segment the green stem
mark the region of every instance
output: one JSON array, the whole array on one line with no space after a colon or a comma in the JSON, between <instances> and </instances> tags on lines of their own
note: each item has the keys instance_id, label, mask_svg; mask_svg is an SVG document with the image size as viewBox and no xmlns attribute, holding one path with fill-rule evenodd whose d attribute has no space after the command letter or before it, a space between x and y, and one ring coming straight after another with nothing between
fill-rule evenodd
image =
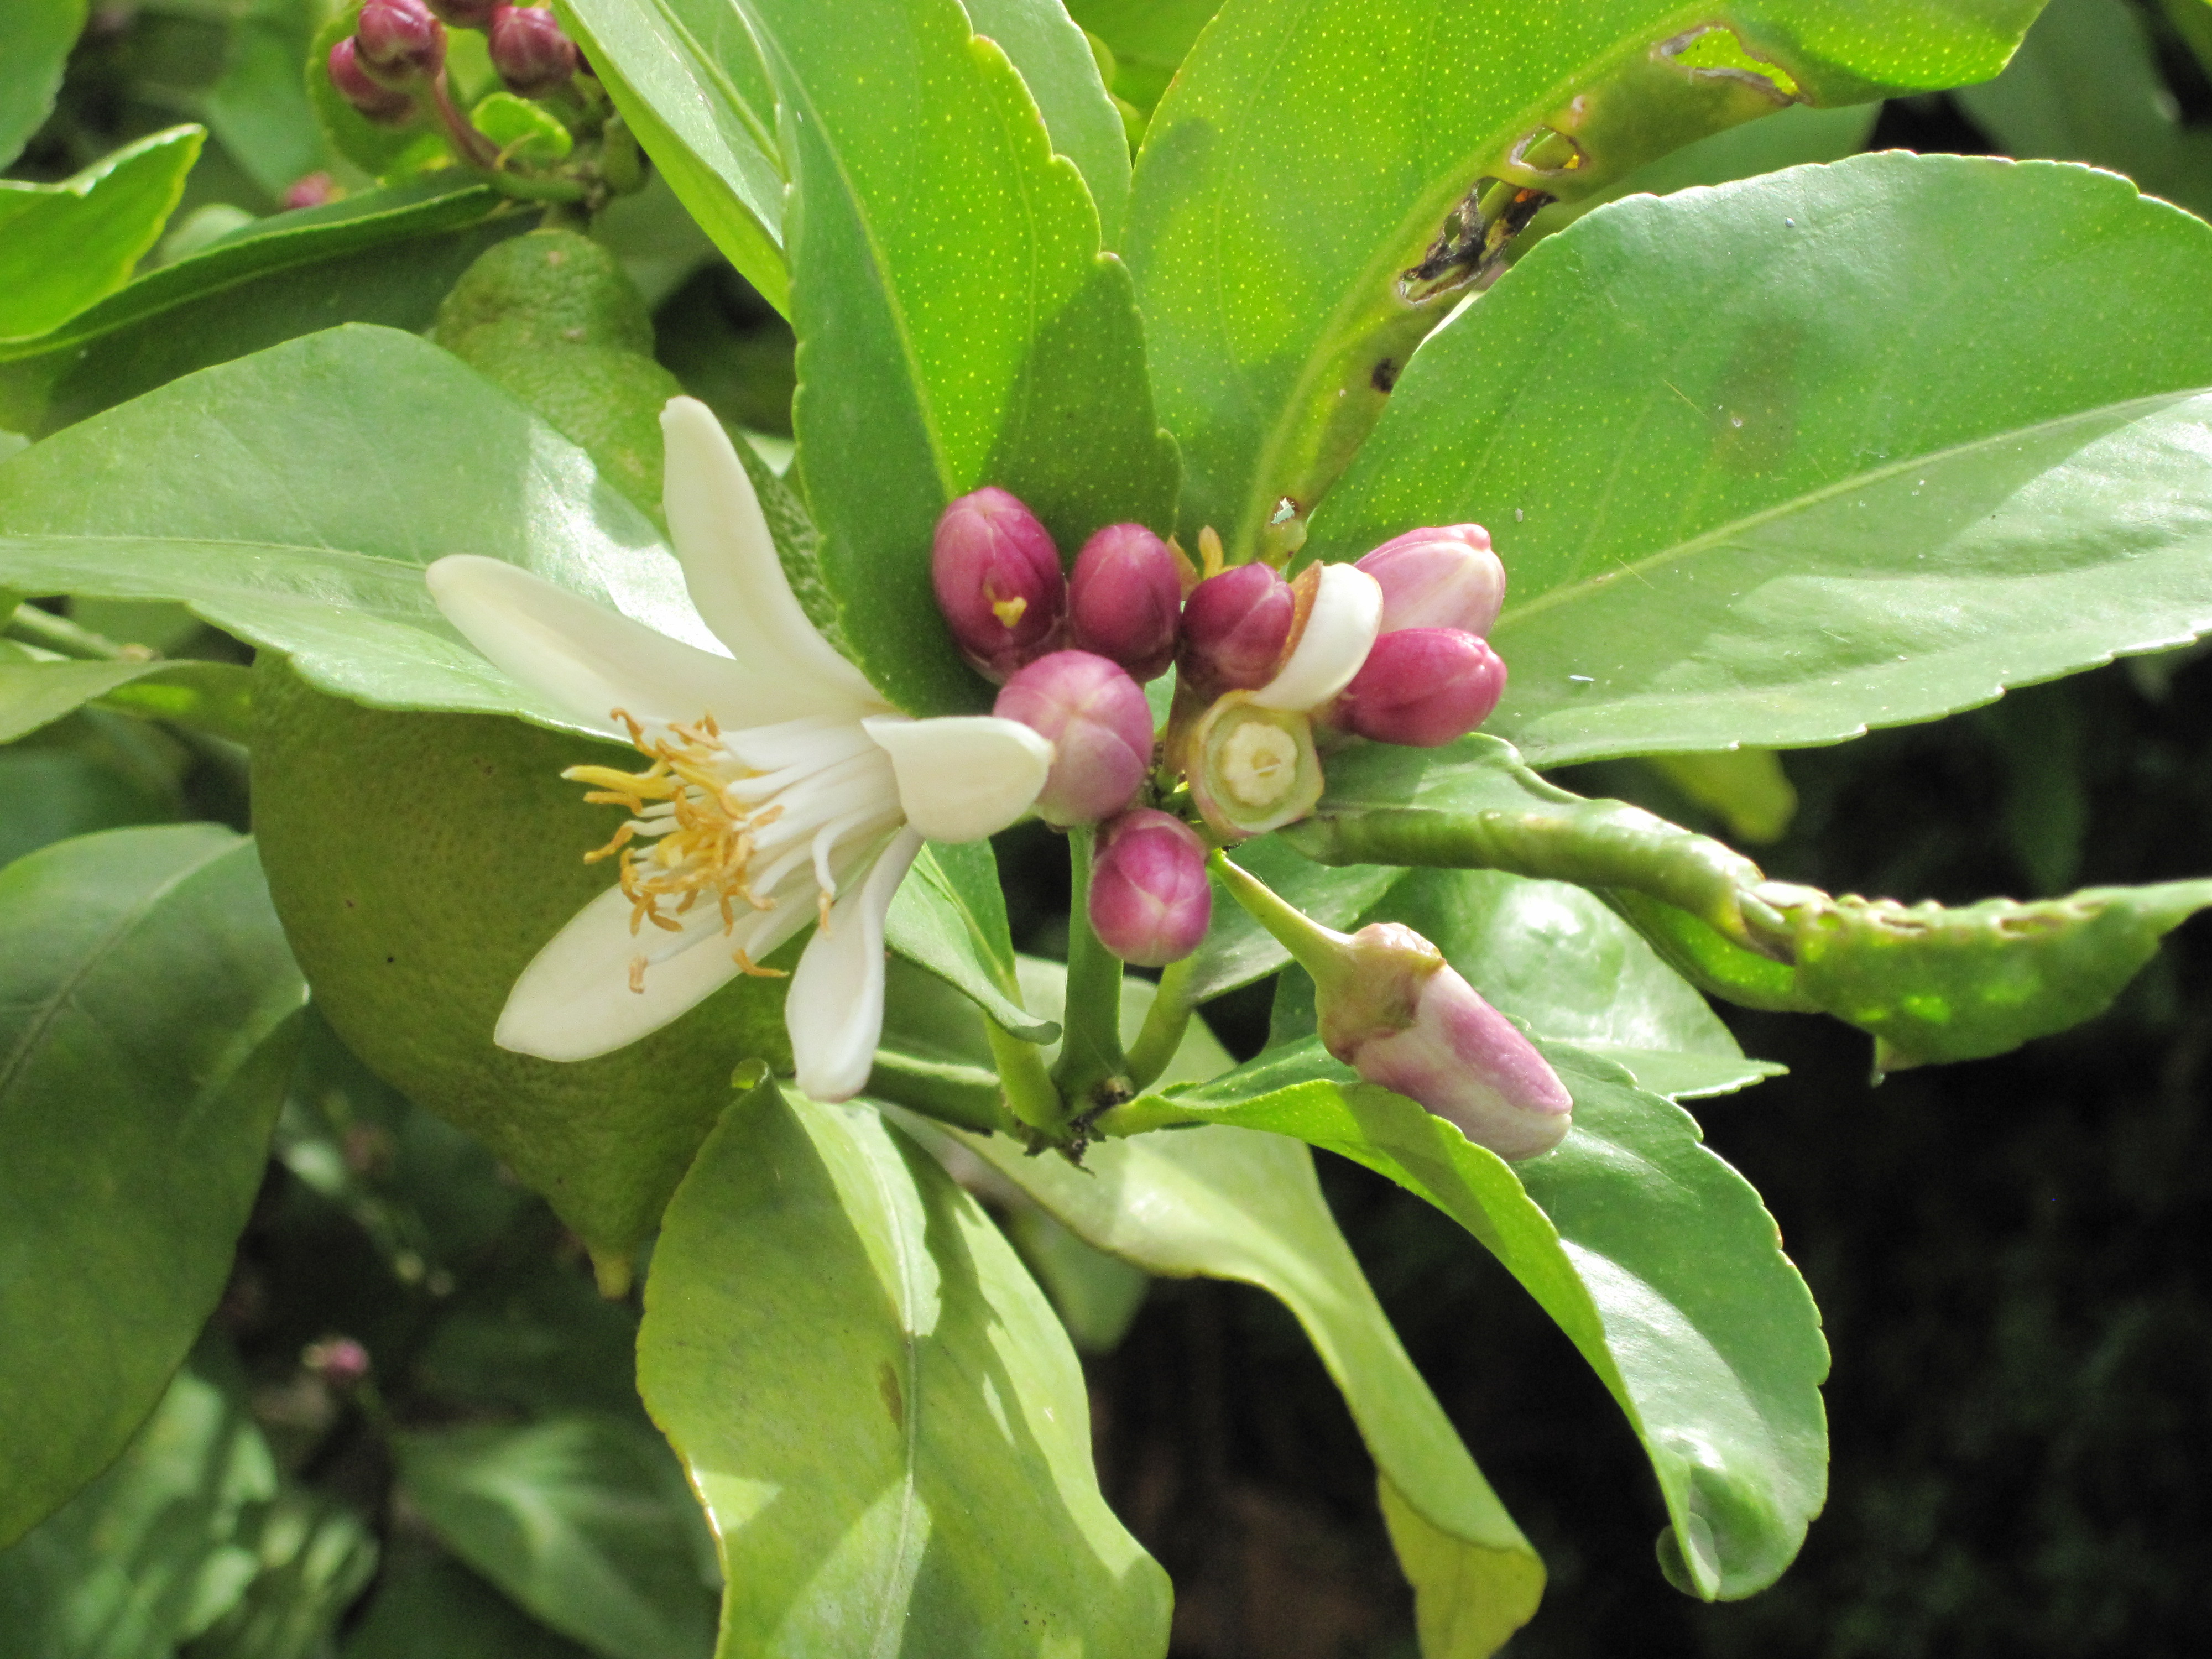
<instances>
[{"instance_id":1,"label":"green stem","mask_svg":"<svg viewBox=\"0 0 2212 1659\"><path fill-rule=\"evenodd\" d=\"M1065 1137L1066 1113L1060 1094L1044 1066L1040 1048L1010 1034L987 1018L985 1024L1006 1109L1018 1122L1058 1142Z\"/></svg>"},{"instance_id":2,"label":"green stem","mask_svg":"<svg viewBox=\"0 0 2212 1659\"><path fill-rule=\"evenodd\" d=\"M1053 1076L1062 1097L1079 1112L1127 1097L1126 1064L1120 1037L1119 1021L1122 963L1104 947L1088 921L1088 896L1095 847L1096 829L1085 824L1069 831L1072 880L1066 1006L1061 1054Z\"/></svg>"},{"instance_id":3,"label":"green stem","mask_svg":"<svg viewBox=\"0 0 2212 1659\"><path fill-rule=\"evenodd\" d=\"M961 1127L988 1133L1013 1128L999 1075L980 1067L923 1060L879 1048L868 1083L867 1094L907 1107L921 1115Z\"/></svg>"},{"instance_id":4,"label":"green stem","mask_svg":"<svg viewBox=\"0 0 2212 1659\"><path fill-rule=\"evenodd\" d=\"M0 633L72 659L88 660L124 660L133 654L130 650L81 625L25 602L0 627Z\"/></svg>"},{"instance_id":5,"label":"green stem","mask_svg":"<svg viewBox=\"0 0 2212 1659\"><path fill-rule=\"evenodd\" d=\"M1194 1007L1188 990L1196 961L1194 954L1165 968L1140 1033L1127 1054L1127 1072L1130 1086L1139 1092L1152 1085L1168 1067L1181 1046Z\"/></svg>"},{"instance_id":6,"label":"green stem","mask_svg":"<svg viewBox=\"0 0 2212 1659\"><path fill-rule=\"evenodd\" d=\"M1348 951L1350 937L1313 921L1217 849L1209 855L1209 867L1243 909L1257 921L1315 978L1317 986L1325 993L1356 969Z\"/></svg>"},{"instance_id":7,"label":"green stem","mask_svg":"<svg viewBox=\"0 0 2212 1659\"><path fill-rule=\"evenodd\" d=\"M1147 1094L1101 1114L1090 1127L1090 1133L1097 1139L1118 1139L1151 1132L1219 1121L1208 1114L1182 1105L1173 1099Z\"/></svg>"}]
</instances>

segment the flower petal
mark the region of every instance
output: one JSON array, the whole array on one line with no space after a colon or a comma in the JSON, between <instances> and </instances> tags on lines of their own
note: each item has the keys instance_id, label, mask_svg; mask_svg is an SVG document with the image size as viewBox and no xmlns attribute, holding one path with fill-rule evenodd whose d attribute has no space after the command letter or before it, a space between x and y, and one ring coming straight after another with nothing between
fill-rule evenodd
<instances>
[{"instance_id":1,"label":"flower petal","mask_svg":"<svg viewBox=\"0 0 2212 1659\"><path fill-rule=\"evenodd\" d=\"M1260 706L1289 712L1308 712L1334 699L1357 674L1379 632L1383 606L1382 589L1373 577L1349 564L1322 566L1318 589L1305 627L1288 660L1270 683L1252 695L1251 702Z\"/></svg>"},{"instance_id":2,"label":"flower petal","mask_svg":"<svg viewBox=\"0 0 2212 1659\"><path fill-rule=\"evenodd\" d=\"M825 641L807 617L790 586L754 489L724 428L706 404L686 396L670 399L660 416L665 447L664 503L672 539L694 605L738 661L757 671L806 681L812 708L848 707L855 713L885 707L884 701L857 668Z\"/></svg>"},{"instance_id":3,"label":"flower petal","mask_svg":"<svg viewBox=\"0 0 2212 1659\"><path fill-rule=\"evenodd\" d=\"M619 707L647 721L694 720L710 709L725 724L763 717L752 714L763 701L787 696L787 690L728 659L678 641L510 563L461 554L438 560L425 572L428 587L441 611L493 664L580 723L621 736L609 712Z\"/></svg>"},{"instance_id":4,"label":"flower petal","mask_svg":"<svg viewBox=\"0 0 2212 1659\"><path fill-rule=\"evenodd\" d=\"M862 720L863 729L890 757L902 810L909 823L926 838L955 842L981 838L1010 826L1030 808L1044 785L1055 752L1050 741L1018 721L993 716L949 716L920 720L890 714Z\"/></svg>"},{"instance_id":5,"label":"flower petal","mask_svg":"<svg viewBox=\"0 0 2212 1659\"><path fill-rule=\"evenodd\" d=\"M846 1101L866 1087L883 1025L884 990L884 922L894 894L920 850L922 836L911 828L901 830L878 860L863 884L842 896L833 908L827 926L807 944L793 977L785 1014L793 1051L796 1084L801 1092L820 1102Z\"/></svg>"},{"instance_id":6,"label":"flower petal","mask_svg":"<svg viewBox=\"0 0 2212 1659\"><path fill-rule=\"evenodd\" d=\"M741 913L735 932L725 935L717 907L704 903L681 918L678 934L647 927L636 937L630 933L631 902L613 886L584 906L536 956L517 980L495 1026L495 1041L501 1048L553 1060L580 1061L625 1047L681 1017L739 973L734 953L741 948L757 962L814 920L811 878L788 884L770 911ZM632 964L641 955L648 963L633 991Z\"/></svg>"}]
</instances>

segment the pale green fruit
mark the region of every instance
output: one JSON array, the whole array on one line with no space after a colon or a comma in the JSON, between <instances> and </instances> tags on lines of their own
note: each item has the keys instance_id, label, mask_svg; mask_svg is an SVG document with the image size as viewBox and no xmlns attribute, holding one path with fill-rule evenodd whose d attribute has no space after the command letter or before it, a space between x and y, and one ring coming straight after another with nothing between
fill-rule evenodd
<instances>
[{"instance_id":1,"label":"pale green fruit","mask_svg":"<svg viewBox=\"0 0 2212 1659\"><path fill-rule=\"evenodd\" d=\"M265 656L255 672L254 824L275 904L324 1014L364 1062L411 1098L476 1133L583 1239L611 1292L626 1285L631 1260L729 1098L732 1071L751 1058L788 1071L782 979L738 978L683 1018L629 1048L591 1060L561 1064L498 1049L490 1035L512 984L532 956L586 902L614 881L611 861L586 866L583 853L606 842L621 819L620 808L588 805L560 771L579 763L623 763L612 746L497 717L376 711L313 690L280 659ZM796 941L771 962L785 968L796 957Z\"/></svg>"}]
</instances>

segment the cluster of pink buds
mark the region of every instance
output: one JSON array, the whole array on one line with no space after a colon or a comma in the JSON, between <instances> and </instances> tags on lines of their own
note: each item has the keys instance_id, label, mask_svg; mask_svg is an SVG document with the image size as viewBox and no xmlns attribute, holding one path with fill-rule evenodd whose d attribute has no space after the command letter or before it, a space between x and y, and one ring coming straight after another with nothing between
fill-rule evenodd
<instances>
[{"instance_id":1,"label":"cluster of pink buds","mask_svg":"<svg viewBox=\"0 0 2212 1659\"><path fill-rule=\"evenodd\" d=\"M1313 811L1324 783L1315 727L1387 743L1436 746L1466 734L1489 716L1504 688L1505 667L1485 640L1501 608L1505 574L1484 530L1475 525L1420 530L1394 538L1353 564L1315 564L1291 580L1264 562L1223 568L1218 539L1204 533L1205 577L1179 550L1139 524L1112 524L1091 537L1068 568L1046 526L1010 491L988 486L951 501L939 520L933 543L933 588L956 646L975 669L1001 686L994 713L1024 723L1054 743L1056 757L1036 810L1052 825L1101 825L1090 898L1091 923L1111 951L1131 963L1164 966L1194 950L1211 916L1205 850L1292 823ZM1141 684L1173 666L1179 675L1172 714L1158 737ZM1207 835L1160 809L1185 800Z\"/></svg>"},{"instance_id":2,"label":"cluster of pink buds","mask_svg":"<svg viewBox=\"0 0 2212 1659\"><path fill-rule=\"evenodd\" d=\"M492 0L366 0L356 19L355 32L332 46L326 62L331 85L351 106L380 125L404 126L420 113L417 94L428 87L436 97L447 54L446 26L479 29L486 33L490 60L507 88L521 96L541 96L566 84L580 66L579 54L548 8L492 3Z\"/></svg>"}]
</instances>

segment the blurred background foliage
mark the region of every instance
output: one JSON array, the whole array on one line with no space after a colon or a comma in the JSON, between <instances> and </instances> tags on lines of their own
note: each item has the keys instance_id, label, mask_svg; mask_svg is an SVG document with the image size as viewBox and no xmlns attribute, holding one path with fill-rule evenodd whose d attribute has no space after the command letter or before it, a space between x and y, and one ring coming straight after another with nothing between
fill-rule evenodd
<instances>
[{"instance_id":1,"label":"blurred background foliage","mask_svg":"<svg viewBox=\"0 0 2212 1659\"><path fill-rule=\"evenodd\" d=\"M1651 1554L1662 1514L1634 1437L1554 1326L1444 1218L1360 1170L1323 1159L1328 1191L1405 1341L1553 1572L1543 1610L1508 1650L1518 1656L2150 1656L2195 1650L2212 1515L2212 1461L2200 1423L2212 1391L2212 935L2180 933L2106 1018L2005 1058L1869 1081L1866 1040L1828 1023L1727 1011L1746 1048L1791 1075L1698 1109L1712 1144L1763 1192L1823 1309L1832 1347L1832 1496L1796 1567L1761 1597L1709 1608L1668 1589ZM307 1659L702 1658L711 1644L713 1552L630 1382L635 1308L599 1300L577 1245L467 1137L398 1098L315 1028L225 1303L186 1371L119 1464L0 1559L0 1659ZM1373 1505L1373 1472L1340 1400L1287 1314L1259 1293L1205 1280L1152 1284L1018 1207L1006 1219L1087 1353L1107 1493L1178 1584L1176 1653L1189 1659L1344 1659L1413 1655L1410 1606ZM1583 768L1570 787L1625 796L1749 847L1776 877L1871 894L1957 901L2197 875L2212 867L2212 665L2194 647L2022 691L1965 717L1819 750ZM2212 8L2203 0L2056 0L2007 74L1989 86L1850 111L1792 111L1672 156L1625 188L1671 189L1878 147L2090 161L2197 212L2212 211ZM369 185L325 149L299 76L325 0L106 0L93 8L54 109L7 174L53 181L181 119L211 133L149 267L296 204ZM94 706L0 750L0 864L59 838L114 825L247 816L241 753ZM661 361L771 456L789 434L791 335L655 185L598 226L653 305ZM1208 11L1190 0L1073 0L1136 133ZM1001 845L1019 944L1054 955L1066 896L1061 849L1033 828ZM176 606L83 602L67 621L114 641L221 660L244 653ZM1261 1046L1270 988L1257 986L1208 1011L1233 1052ZM347 272L321 270L327 303L297 329L341 319ZM411 304L426 326L443 285L425 275Z\"/></svg>"}]
</instances>

